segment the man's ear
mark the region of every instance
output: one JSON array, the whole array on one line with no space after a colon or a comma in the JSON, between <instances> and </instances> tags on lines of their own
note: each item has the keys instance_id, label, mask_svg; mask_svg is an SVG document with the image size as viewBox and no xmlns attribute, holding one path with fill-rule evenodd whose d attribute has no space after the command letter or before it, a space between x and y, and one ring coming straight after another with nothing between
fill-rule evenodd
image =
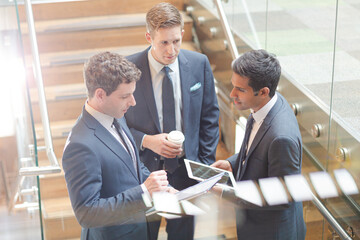
<instances>
[{"instance_id":1,"label":"man's ear","mask_svg":"<svg viewBox=\"0 0 360 240\"><path fill-rule=\"evenodd\" d=\"M262 96L266 97L269 96L270 90L268 87L265 87L259 90L259 95Z\"/></svg>"},{"instance_id":2,"label":"man's ear","mask_svg":"<svg viewBox=\"0 0 360 240\"><path fill-rule=\"evenodd\" d=\"M94 97L99 103L102 102L103 102L104 98L105 96L106 98L106 94L105 90L102 89L102 88L98 88L95 90Z\"/></svg>"},{"instance_id":3,"label":"man's ear","mask_svg":"<svg viewBox=\"0 0 360 240\"><path fill-rule=\"evenodd\" d=\"M151 35L149 32L146 32L145 35L146 40L151 44L152 44L152 40Z\"/></svg>"},{"instance_id":4,"label":"man's ear","mask_svg":"<svg viewBox=\"0 0 360 240\"><path fill-rule=\"evenodd\" d=\"M186 30L182 29L181 34L181 38L183 38L183 36L185 31Z\"/></svg>"}]
</instances>

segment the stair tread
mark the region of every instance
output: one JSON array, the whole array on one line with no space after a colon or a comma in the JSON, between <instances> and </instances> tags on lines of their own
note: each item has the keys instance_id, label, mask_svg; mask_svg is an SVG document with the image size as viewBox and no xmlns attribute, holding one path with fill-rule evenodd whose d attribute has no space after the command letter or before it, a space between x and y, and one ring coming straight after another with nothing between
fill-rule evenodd
<instances>
[{"instance_id":1,"label":"stair tread","mask_svg":"<svg viewBox=\"0 0 360 240\"><path fill-rule=\"evenodd\" d=\"M74 125L77 119L72 119L70 120L52 121L50 124L51 134L52 132L52 138L63 138L67 137L71 129ZM35 126L37 137L38 140L43 139L43 128L41 123L37 123L39 124L35 124Z\"/></svg>"},{"instance_id":2,"label":"stair tread","mask_svg":"<svg viewBox=\"0 0 360 240\"><path fill-rule=\"evenodd\" d=\"M82 64L90 57L96 53L106 51L115 52L125 56L133 54L137 52L142 51L150 45L131 45L133 46L114 47L108 48L110 47L104 48L95 48L73 51L65 51L53 53L45 53L41 54L40 58L42 67L51 66L62 65L69 64L67 65L78 64ZM182 49L192 50L193 51L197 51L195 44L191 42L186 41L182 43ZM28 63L32 62L32 56L26 56L26 62ZM27 64L28 68L32 68L31 64Z\"/></svg>"},{"instance_id":3,"label":"stair tread","mask_svg":"<svg viewBox=\"0 0 360 240\"><path fill-rule=\"evenodd\" d=\"M36 33L66 32L79 31L93 30L115 28L123 28L130 27L145 26L146 13L135 13L133 14L122 14L116 15L98 16L86 17L72 18L56 20L50 20L36 21L35 24ZM28 34L28 27L26 23L21 23L22 34ZM191 23L192 19L183 12L181 12L185 23Z\"/></svg>"},{"instance_id":4,"label":"stair tread","mask_svg":"<svg viewBox=\"0 0 360 240\"><path fill-rule=\"evenodd\" d=\"M43 212L44 218L47 219L65 218L74 217L74 213L71 204L69 197L64 197L60 198L51 198L43 200L42 199Z\"/></svg>"},{"instance_id":5,"label":"stair tread","mask_svg":"<svg viewBox=\"0 0 360 240\"><path fill-rule=\"evenodd\" d=\"M68 84L51 86L45 87L45 92L46 100L48 101L52 101L68 99L83 98L85 99L87 97L86 92L86 88L84 84L85 83L77 83L73 84ZM37 89L33 88L30 91L31 100L33 103L38 101Z\"/></svg>"}]
</instances>

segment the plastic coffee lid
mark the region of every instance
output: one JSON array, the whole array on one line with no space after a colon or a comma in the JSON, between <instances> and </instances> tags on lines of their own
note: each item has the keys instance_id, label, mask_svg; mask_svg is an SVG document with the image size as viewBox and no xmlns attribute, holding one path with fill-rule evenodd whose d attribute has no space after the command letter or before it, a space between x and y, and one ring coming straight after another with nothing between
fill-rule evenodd
<instances>
[{"instance_id":1,"label":"plastic coffee lid","mask_svg":"<svg viewBox=\"0 0 360 240\"><path fill-rule=\"evenodd\" d=\"M185 138L183 133L180 131L171 131L168 136L168 140L170 141L179 142L183 142Z\"/></svg>"}]
</instances>

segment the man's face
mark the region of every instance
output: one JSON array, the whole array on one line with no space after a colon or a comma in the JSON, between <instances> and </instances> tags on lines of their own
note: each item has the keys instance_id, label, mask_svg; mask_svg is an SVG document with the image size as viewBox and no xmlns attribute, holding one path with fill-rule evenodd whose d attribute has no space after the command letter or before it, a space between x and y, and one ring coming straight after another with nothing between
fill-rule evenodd
<instances>
[{"instance_id":1,"label":"man's face","mask_svg":"<svg viewBox=\"0 0 360 240\"><path fill-rule=\"evenodd\" d=\"M179 53L183 35L184 31L183 31L180 26L169 28L160 28L156 31L151 34L146 32L146 38L148 42L152 45L151 53L155 60L164 65L168 65L174 63Z\"/></svg>"},{"instance_id":2,"label":"man's face","mask_svg":"<svg viewBox=\"0 0 360 240\"><path fill-rule=\"evenodd\" d=\"M120 118L124 116L124 115L131 106L135 106L136 104L133 94L135 90L136 86L136 82L131 82L129 83L122 83L118 85L117 89L108 96L106 96L105 92L101 103L102 112L106 114L115 118Z\"/></svg>"},{"instance_id":3,"label":"man's face","mask_svg":"<svg viewBox=\"0 0 360 240\"><path fill-rule=\"evenodd\" d=\"M233 98L235 106L238 108L236 109L243 110L252 109L256 112L258 110L262 107L262 99L259 95L255 96L256 94L250 86L248 85L249 79L245 77L243 77L233 72L232 78L231 80L233 87L229 97Z\"/></svg>"}]
</instances>

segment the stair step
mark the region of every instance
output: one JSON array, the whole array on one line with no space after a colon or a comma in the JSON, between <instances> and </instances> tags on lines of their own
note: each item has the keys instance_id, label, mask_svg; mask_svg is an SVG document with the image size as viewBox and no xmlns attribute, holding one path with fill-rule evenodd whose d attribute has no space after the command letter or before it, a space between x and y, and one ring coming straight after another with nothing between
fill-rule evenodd
<instances>
[{"instance_id":1,"label":"stair step","mask_svg":"<svg viewBox=\"0 0 360 240\"><path fill-rule=\"evenodd\" d=\"M79 83L77 84L70 84L64 85L50 86L45 88L45 93L46 99L48 103L54 101L64 100L71 99L84 99L87 97L86 92L86 88L84 84L85 83ZM38 98L37 89L30 89L30 93L32 102L34 103L38 102Z\"/></svg>"},{"instance_id":2,"label":"stair step","mask_svg":"<svg viewBox=\"0 0 360 240\"><path fill-rule=\"evenodd\" d=\"M83 105L84 105L85 101L86 98L71 98L73 99L68 99L60 101L51 101L47 102L47 105L48 115L50 123L56 121L61 121L75 119L81 114ZM41 121L40 110L38 103L34 103L32 106L34 122L36 123L40 123Z\"/></svg>"},{"instance_id":3,"label":"stair step","mask_svg":"<svg viewBox=\"0 0 360 240\"><path fill-rule=\"evenodd\" d=\"M42 21L38 21L35 23L35 27L37 34L43 33L66 32L86 31L99 29L118 28L144 26L145 24L145 13L138 13L134 14L124 14L120 15L100 16L91 17L73 18L54 20ZM28 27L27 23L21 23L22 34L28 34Z\"/></svg>"},{"instance_id":4,"label":"stair step","mask_svg":"<svg viewBox=\"0 0 360 240\"><path fill-rule=\"evenodd\" d=\"M53 240L69 238L76 238L80 236L81 232L81 228L79 224L76 219L71 206L70 200L67 196L62 198L51 198L42 200L43 218L46 240Z\"/></svg>"},{"instance_id":5,"label":"stair step","mask_svg":"<svg viewBox=\"0 0 360 240\"><path fill-rule=\"evenodd\" d=\"M57 158L61 158L63 154L64 147L66 142L67 136L65 136L61 138L54 138L54 134L52 139L53 145L54 153ZM39 160L46 159L48 158L46 152L44 151L38 151L38 158ZM44 140L38 140L37 142L37 146L45 146Z\"/></svg>"},{"instance_id":6,"label":"stair step","mask_svg":"<svg viewBox=\"0 0 360 240\"><path fill-rule=\"evenodd\" d=\"M126 14L142 12L146 12L154 5L164 1L162 0L120 0L93 0L83 1L85 0L71 1L61 1L63 2L58 1L51 3L52 1L45 3L42 1L38 1L38 5L34 0L32 5L34 20L47 20L68 18L81 17L86 17L119 14ZM26 21L25 9L24 5L18 4L20 21ZM173 0L167 2L170 2L180 10L184 7L184 0Z\"/></svg>"},{"instance_id":7,"label":"stair step","mask_svg":"<svg viewBox=\"0 0 360 240\"><path fill-rule=\"evenodd\" d=\"M109 51L118 53L125 56L130 55L134 53L142 51L150 45L146 44L147 45L132 45L124 47L104 48L96 48L86 49L75 51L67 51L55 53L47 53L41 54L40 58L41 62L42 70L43 81L45 86L49 86L61 84L82 83L84 82L83 77L83 65L86 60L90 57L97 53L105 51ZM26 56L27 68L27 77L30 87L35 87L36 85L34 81L32 69L33 69L31 56ZM186 41L182 43L182 49L185 49L194 51L198 50L193 42Z\"/></svg>"},{"instance_id":8,"label":"stair step","mask_svg":"<svg viewBox=\"0 0 360 240\"><path fill-rule=\"evenodd\" d=\"M144 36L146 31L145 22L145 13L139 13L137 14L129 14L106 16L101 16L82 18L76 18L60 20L40 21L35 23L35 27L37 34L37 40L40 53L74 50L90 48L124 46L134 44L146 44L147 42ZM192 19L183 13L184 19L184 27L185 33L183 38L185 42L192 40ZM24 48L27 55L31 53L28 31L26 23L22 23L21 27L23 35Z\"/></svg>"},{"instance_id":9,"label":"stair step","mask_svg":"<svg viewBox=\"0 0 360 240\"><path fill-rule=\"evenodd\" d=\"M65 179L63 170L59 173L46 175L42 175L40 176L41 198L42 200L46 200L52 198L59 198L68 197L68 193Z\"/></svg>"},{"instance_id":10,"label":"stair step","mask_svg":"<svg viewBox=\"0 0 360 240\"><path fill-rule=\"evenodd\" d=\"M76 118L74 119L59 121L54 121L50 123L50 127L52 136L52 139L59 139L66 140L67 137L71 129L74 125L77 119ZM42 125L41 123L37 123L36 125L35 123L36 135L38 141L44 140L43 139L43 130Z\"/></svg>"},{"instance_id":11,"label":"stair step","mask_svg":"<svg viewBox=\"0 0 360 240\"><path fill-rule=\"evenodd\" d=\"M71 204L69 197L64 197L62 198L50 199L42 200L42 205L44 209L43 214L44 218L47 219L53 219L62 218L75 217Z\"/></svg>"}]
</instances>

